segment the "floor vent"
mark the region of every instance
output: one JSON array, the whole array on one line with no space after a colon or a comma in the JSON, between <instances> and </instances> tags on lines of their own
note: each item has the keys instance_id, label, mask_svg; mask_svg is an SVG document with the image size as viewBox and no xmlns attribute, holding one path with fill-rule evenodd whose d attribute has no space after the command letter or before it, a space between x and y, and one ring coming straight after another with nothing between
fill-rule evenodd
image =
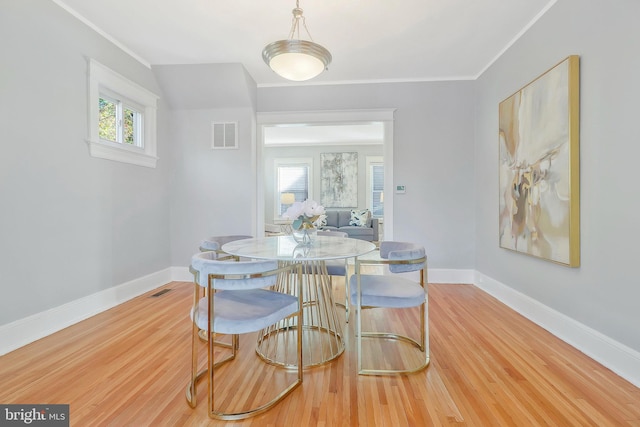
<instances>
[{"instance_id":1,"label":"floor vent","mask_svg":"<svg viewBox=\"0 0 640 427\"><path fill-rule=\"evenodd\" d=\"M172 290L168 288L166 288L156 293L151 295L151 297L158 297Z\"/></svg>"}]
</instances>

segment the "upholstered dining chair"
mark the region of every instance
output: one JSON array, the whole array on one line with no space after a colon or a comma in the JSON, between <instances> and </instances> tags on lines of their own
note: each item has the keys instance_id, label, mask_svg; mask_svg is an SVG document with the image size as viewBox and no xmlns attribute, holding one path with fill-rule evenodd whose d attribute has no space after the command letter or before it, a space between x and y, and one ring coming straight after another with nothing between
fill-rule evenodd
<instances>
[{"instance_id":1,"label":"upholstered dining chair","mask_svg":"<svg viewBox=\"0 0 640 427\"><path fill-rule=\"evenodd\" d=\"M343 305L345 309L345 317L347 324L349 320L349 283L347 273L348 269L347 264L347 259L341 259L337 260L329 260L325 261L326 267L332 283L331 284L333 287L333 276L341 276L345 278L345 298L344 303L336 303L336 305ZM317 233L318 236L323 236L343 238L348 237L348 233L328 230L319 230Z\"/></svg>"},{"instance_id":2,"label":"upholstered dining chair","mask_svg":"<svg viewBox=\"0 0 640 427\"><path fill-rule=\"evenodd\" d=\"M211 418L226 420L237 420L246 418L262 413L275 405L302 383L302 318L301 265L295 264L279 267L277 261L231 261L218 259L215 253L210 251L198 253L192 257L191 268L196 273L194 286L207 289L206 296L201 298L194 297L193 306L191 310L192 328L192 362L191 377L186 392L187 401L192 408L196 406L197 383L206 375L208 379L208 411ZM296 331L297 339L296 346L297 378L266 403L253 408L232 412L224 411L216 408L214 390L215 370L221 365L235 359L238 351L238 335L259 331L285 318L288 323L288 327ZM228 355L217 362L214 357L222 350L214 350L214 337L215 333L231 335L233 344ZM278 292L267 288L274 285L282 274L282 279L291 278L292 273L299 287L297 296ZM207 364L203 370L198 371L198 362L199 330L207 330ZM256 362L264 363L256 356ZM283 380L273 384L285 384ZM242 389L242 384L237 384L238 389Z\"/></svg>"},{"instance_id":3,"label":"upholstered dining chair","mask_svg":"<svg viewBox=\"0 0 640 427\"><path fill-rule=\"evenodd\" d=\"M409 242L382 241L380 245L380 259L358 258L355 263L355 274L351 276L351 304L356 307L356 323L358 370L360 375L377 375L400 374L416 372L425 368L429 363L428 318L428 303L426 281L427 260L424 247ZM379 339L408 344L419 349L420 360L415 367L393 367L389 369L364 369L362 362L362 338ZM362 331L362 310L373 308L411 308L419 307L419 339L412 337L391 332L369 331ZM362 274L363 265L387 265L390 274ZM403 273L409 273L419 271L419 278L417 282Z\"/></svg>"}]
</instances>

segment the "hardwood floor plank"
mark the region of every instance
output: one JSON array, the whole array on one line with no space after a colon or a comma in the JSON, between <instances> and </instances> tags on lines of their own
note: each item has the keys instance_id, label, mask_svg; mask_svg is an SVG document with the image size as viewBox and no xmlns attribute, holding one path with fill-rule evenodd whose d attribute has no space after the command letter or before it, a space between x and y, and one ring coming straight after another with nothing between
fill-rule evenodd
<instances>
[{"instance_id":1,"label":"hardwood floor plank","mask_svg":"<svg viewBox=\"0 0 640 427\"><path fill-rule=\"evenodd\" d=\"M0 357L0 403L70 403L72 426L283 426L296 425L341 426L640 426L640 390L572 347L532 323L472 285L429 285L429 301L431 364L425 371L412 375L393 377L357 376L353 316L344 333L348 349L332 363L305 371L304 383L270 412L239 422L221 422L208 419L206 383L198 388L198 406L193 410L187 405L184 393L190 370L191 327L188 314L192 299L192 283L174 282L164 287L172 290L158 297L151 297L157 290ZM239 359L216 371L217 404L240 408L255 404L295 375L261 362L254 353L256 335L241 336ZM418 321L418 310L367 310L368 324L376 327L414 332ZM417 356L407 348L372 342L366 344L366 360L375 363L412 363ZM336 296L343 296L341 281L334 278ZM206 346L201 342L200 363L205 364Z\"/></svg>"}]
</instances>

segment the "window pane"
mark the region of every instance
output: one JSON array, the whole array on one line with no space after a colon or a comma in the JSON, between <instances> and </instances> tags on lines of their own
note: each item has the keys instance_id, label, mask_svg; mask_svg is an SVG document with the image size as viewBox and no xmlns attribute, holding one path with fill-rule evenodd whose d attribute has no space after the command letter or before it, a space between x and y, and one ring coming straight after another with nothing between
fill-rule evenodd
<instances>
[{"instance_id":1,"label":"window pane","mask_svg":"<svg viewBox=\"0 0 640 427\"><path fill-rule=\"evenodd\" d=\"M372 193L372 215L375 217L382 217L384 214L384 203L383 199L384 179L384 166L380 164L380 165L371 165Z\"/></svg>"},{"instance_id":2,"label":"window pane","mask_svg":"<svg viewBox=\"0 0 640 427\"><path fill-rule=\"evenodd\" d=\"M99 100L99 138L115 142L117 141L117 106L115 102L111 100L100 97Z\"/></svg>"},{"instance_id":3,"label":"window pane","mask_svg":"<svg viewBox=\"0 0 640 427\"><path fill-rule=\"evenodd\" d=\"M278 186L277 201L279 208L280 215L282 215L290 205L282 203L282 195L286 193L290 193L294 195L294 200L302 202L308 198L309 192L309 165L289 165L287 166L278 166L277 170L278 176Z\"/></svg>"},{"instance_id":4,"label":"window pane","mask_svg":"<svg viewBox=\"0 0 640 427\"><path fill-rule=\"evenodd\" d=\"M135 136L136 132L137 112L128 108L124 108L123 121L123 142L128 144L137 145Z\"/></svg>"}]
</instances>

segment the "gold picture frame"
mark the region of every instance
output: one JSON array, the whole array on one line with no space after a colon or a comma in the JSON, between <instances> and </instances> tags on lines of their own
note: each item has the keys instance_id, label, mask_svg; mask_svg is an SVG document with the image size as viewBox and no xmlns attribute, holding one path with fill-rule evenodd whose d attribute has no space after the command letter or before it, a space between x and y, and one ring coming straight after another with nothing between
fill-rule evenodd
<instances>
[{"instance_id":1,"label":"gold picture frame","mask_svg":"<svg viewBox=\"0 0 640 427\"><path fill-rule=\"evenodd\" d=\"M499 239L501 247L572 267L580 266L579 166L579 55L571 55L500 103L499 108Z\"/></svg>"}]
</instances>

